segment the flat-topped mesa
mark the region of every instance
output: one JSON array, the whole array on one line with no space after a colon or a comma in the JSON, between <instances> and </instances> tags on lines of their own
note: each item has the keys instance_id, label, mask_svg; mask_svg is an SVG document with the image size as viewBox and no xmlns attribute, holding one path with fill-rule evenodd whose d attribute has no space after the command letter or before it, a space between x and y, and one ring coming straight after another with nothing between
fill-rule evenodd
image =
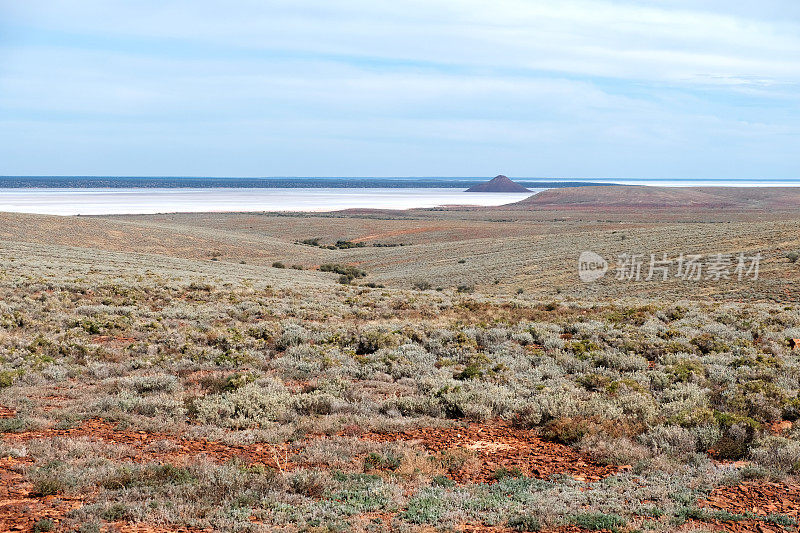
<instances>
[{"instance_id":1,"label":"flat-topped mesa","mask_svg":"<svg viewBox=\"0 0 800 533\"><path fill-rule=\"evenodd\" d=\"M473 186L466 190L466 192L493 192L512 193L533 192L521 185L516 183L504 175L499 175L487 182Z\"/></svg>"}]
</instances>

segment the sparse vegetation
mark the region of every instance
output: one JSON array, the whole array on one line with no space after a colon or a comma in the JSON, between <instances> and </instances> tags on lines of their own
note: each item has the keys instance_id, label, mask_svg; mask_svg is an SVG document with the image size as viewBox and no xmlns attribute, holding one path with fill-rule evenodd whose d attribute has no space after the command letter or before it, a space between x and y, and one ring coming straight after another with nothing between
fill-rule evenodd
<instances>
[{"instance_id":1,"label":"sparse vegetation","mask_svg":"<svg viewBox=\"0 0 800 533\"><path fill-rule=\"evenodd\" d=\"M332 250L342 250L354 248L363 248L369 246L381 248L388 248L407 245L404 243L373 243L369 245L363 241L337 240L335 243L327 245L321 243L322 238L312 238L300 241L296 241L296 244L301 244L309 246Z\"/></svg>"},{"instance_id":2,"label":"sparse vegetation","mask_svg":"<svg viewBox=\"0 0 800 533\"><path fill-rule=\"evenodd\" d=\"M657 300L635 291L618 300L615 285L594 300L566 287L562 295L520 279L499 278L483 256L438 241L435 250L443 259L426 271L415 262L427 245L415 243L413 255L361 246L320 249L354 219L325 218L334 228L295 229L293 238L320 229L321 238L306 248L286 242L295 254L243 255L225 250L216 264L203 249L193 258L173 259L12 241L0 248L0 464L10 487L28 487L38 514L25 517L27 530L103 530L115 522L234 531L261 529L359 531L393 528L456 530L464 524L508 527L521 532L577 527L587 530L667 532L686 521L795 526L788 508L756 514L743 506L724 510L703 506L716 492L741 488L745 495L779 493L789 505L800 505L794 476L800 475L800 362L788 339L800 338L800 308L792 301L677 298L667 288ZM792 273L777 251L769 268ZM408 272L392 271L392 260L412 261ZM695 231L712 240L715 230L704 225ZM293 257L292 272L273 257Z\"/></svg>"},{"instance_id":3,"label":"sparse vegetation","mask_svg":"<svg viewBox=\"0 0 800 533\"><path fill-rule=\"evenodd\" d=\"M580 526L585 529L590 530L607 530L612 532L616 532L620 530L619 528L625 526L627 522L624 518L616 514L594 513L581 513L573 517L571 521L575 524Z\"/></svg>"},{"instance_id":4,"label":"sparse vegetation","mask_svg":"<svg viewBox=\"0 0 800 533\"><path fill-rule=\"evenodd\" d=\"M340 274L339 283L348 284L352 282L353 280L366 277L367 273L364 271L353 266L337 264L324 264L320 266L319 270L323 272L331 272Z\"/></svg>"},{"instance_id":5,"label":"sparse vegetation","mask_svg":"<svg viewBox=\"0 0 800 533\"><path fill-rule=\"evenodd\" d=\"M34 533L38 533L49 532L54 530L55 525L53 521L49 519L41 519L34 524L33 529Z\"/></svg>"},{"instance_id":6,"label":"sparse vegetation","mask_svg":"<svg viewBox=\"0 0 800 533\"><path fill-rule=\"evenodd\" d=\"M516 516L509 520L508 525L510 527L517 531L524 532L537 532L541 530L542 523L537 517L529 515L519 515L521 516Z\"/></svg>"}]
</instances>

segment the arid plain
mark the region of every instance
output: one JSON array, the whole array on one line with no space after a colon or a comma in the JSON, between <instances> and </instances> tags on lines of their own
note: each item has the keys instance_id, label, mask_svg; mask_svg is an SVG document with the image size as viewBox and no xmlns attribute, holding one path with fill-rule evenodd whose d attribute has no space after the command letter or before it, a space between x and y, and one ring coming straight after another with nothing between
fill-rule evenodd
<instances>
[{"instance_id":1,"label":"arid plain","mask_svg":"<svg viewBox=\"0 0 800 533\"><path fill-rule=\"evenodd\" d=\"M796 531L800 500L800 427L800 351L792 339L800 339L800 191L793 189L585 187L545 191L521 203L503 207L323 213L248 213L65 217L0 213L0 474L0 527L29 531ZM662 260L696 255L731 258L730 270L717 277L647 276L651 255ZM587 250L609 259L607 275L589 284L579 279L578 256ZM623 270L622 254L642 257L641 280ZM758 271L736 275L736 258L759 255Z\"/></svg>"}]
</instances>

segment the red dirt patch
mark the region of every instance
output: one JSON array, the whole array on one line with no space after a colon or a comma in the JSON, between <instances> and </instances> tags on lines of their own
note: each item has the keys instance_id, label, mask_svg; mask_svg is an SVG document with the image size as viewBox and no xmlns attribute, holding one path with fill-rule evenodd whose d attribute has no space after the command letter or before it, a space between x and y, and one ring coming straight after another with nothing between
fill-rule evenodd
<instances>
[{"instance_id":1,"label":"red dirt patch","mask_svg":"<svg viewBox=\"0 0 800 533\"><path fill-rule=\"evenodd\" d=\"M512 533L518 531L518 530L505 526L490 526L479 524L464 524L458 530L464 533ZM542 530L548 533L581 533L587 531L578 526L572 525L564 525L552 529ZM599 533L602 533L607 530L603 530ZM431 529L432 532L436 530Z\"/></svg>"},{"instance_id":2,"label":"red dirt patch","mask_svg":"<svg viewBox=\"0 0 800 533\"><path fill-rule=\"evenodd\" d=\"M753 481L730 487L721 487L714 489L707 500L699 503L700 507L723 510L738 514L752 513L762 516L777 514L788 516L797 520L800 514L800 485L794 485L761 481ZM738 522L715 522L722 530L737 532L761 531L768 532L781 532L786 531L784 527L774 524L751 521L740 521Z\"/></svg>"},{"instance_id":3,"label":"red dirt patch","mask_svg":"<svg viewBox=\"0 0 800 533\"><path fill-rule=\"evenodd\" d=\"M66 529L65 517L67 513L88 503L93 499L94 494L85 494L78 496L55 495L41 496L33 493L33 484L25 480L22 471L31 462L26 458L0 458L0 531L32 531L36 522L45 519L51 520L54 525L54 531L62 531ZM130 524L116 522L113 530L122 533L199 533L210 530L182 527L158 527L141 524Z\"/></svg>"},{"instance_id":4,"label":"red dirt patch","mask_svg":"<svg viewBox=\"0 0 800 533\"><path fill-rule=\"evenodd\" d=\"M447 428L421 428L395 433L380 434L376 433L364 435L364 438L380 442L401 441L418 441L431 452L464 450L473 452L479 463L473 468L464 468L452 474L452 478L459 483L491 482L493 473L501 468L511 469L517 468L527 476L543 479L555 474L569 474L582 481L596 481L628 468L627 466L604 466L594 463L590 457L564 445L542 441L533 430L524 430L511 427L507 422L499 421L486 424L471 424L467 427Z\"/></svg>"},{"instance_id":5,"label":"red dirt patch","mask_svg":"<svg viewBox=\"0 0 800 533\"><path fill-rule=\"evenodd\" d=\"M65 513L81 505L79 500L62 497L49 496L45 497L35 497L32 493L33 485L24 478L22 472L28 461L24 459L17 459L9 457L0 458L0 531L31 531L36 521L47 518L58 524Z\"/></svg>"},{"instance_id":6,"label":"red dirt patch","mask_svg":"<svg viewBox=\"0 0 800 533\"><path fill-rule=\"evenodd\" d=\"M383 238L401 236L422 233L439 231L449 229L444 226L425 226L427 227L412 228L366 235L353 239L352 242L363 242Z\"/></svg>"},{"instance_id":7,"label":"red dirt patch","mask_svg":"<svg viewBox=\"0 0 800 533\"><path fill-rule=\"evenodd\" d=\"M119 336L101 335L97 335L90 338L94 344L105 344L126 345L135 342L136 339L132 337Z\"/></svg>"},{"instance_id":8,"label":"red dirt patch","mask_svg":"<svg viewBox=\"0 0 800 533\"><path fill-rule=\"evenodd\" d=\"M221 462L236 458L252 464L258 463L281 469L291 468L289 445L278 445L258 444L235 446L199 439L187 439L166 434L119 430L112 424L103 420L95 419L84 422L81 426L68 429L48 429L3 435L2 440L9 442L22 442L53 437L76 438L84 437L110 444L122 444L134 449L135 454L131 459L137 462L160 462L178 464L194 457L206 457L212 461ZM33 486L23 475L24 468L32 462L29 458L0 458L0 531L31 531L36 521L47 518L54 521L57 531L66 513L91 501L94 494L83 494L77 497L57 496L38 496L32 492ZM203 530L181 527L156 527L143 524L128 524L121 522L115 524L116 532L133 533L199 532ZM156 444L160 442L167 442L166 451L161 451Z\"/></svg>"},{"instance_id":9,"label":"red dirt patch","mask_svg":"<svg viewBox=\"0 0 800 533\"><path fill-rule=\"evenodd\" d=\"M33 493L33 484L26 480L22 473L25 467L30 463L30 459L5 457L0 459L0 531L32 531L35 523L46 518L53 522L55 531L62 531L66 529L65 515L72 510L82 507L93 498L95 494L85 494L78 496L53 495L41 496ZM114 530L123 533L199 533L206 530L183 527L156 527L143 524L128 524L120 522L114 524Z\"/></svg>"},{"instance_id":10,"label":"red dirt patch","mask_svg":"<svg viewBox=\"0 0 800 533\"><path fill-rule=\"evenodd\" d=\"M734 513L743 513L750 512L765 516L772 513L783 514L797 518L800 513L800 485L758 481L760 482L747 482L733 487L721 487L714 489L708 499L700 504L701 507L724 509Z\"/></svg>"},{"instance_id":11,"label":"red dirt patch","mask_svg":"<svg viewBox=\"0 0 800 533\"><path fill-rule=\"evenodd\" d=\"M774 422L768 425L768 429L775 434L781 434L786 432L792 429L793 425L793 421L787 421L783 420L783 421Z\"/></svg>"},{"instance_id":12,"label":"red dirt patch","mask_svg":"<svg viewBox=\"0 0 800 533\"><path fill-rule=\"evenodd\" d=\"M132 460L142 462L180 462L189 458L204 457L216 462L223 462L235 458L240 459L248 463L260 463L277 469L287 469L290 453L288 444L273 445L262 443L246 445L229 445L204 439L189 439L167 434L122 430L116 429L114 424L98 419L85 421L81 426L68 429L48 429L11 434L6 434L3 439L10 442L59 437L77 438L84 437L111 444L121 444L131 447L137 452ZM165 452L154 449L152 445L159 442L166 442L172 445Z\"/></svg>"},{"instance_id":13,"label":"red dirt patch","mask_svg":"<svg viewBox=\"0 0 800 533\"><path fill-rule=\"evenodd\" d=\"M115 531L121 533L201 533L212 532L212 529L201 529L185 527L161 527L142 524L129 524L118 522L114 524L114 529L109 531Z\"/></svg>"},{"instance_id":14,"label":"red dirt patch","mask_svg":"<svg viewBox=\"0 0 800 533\"><path fill-rule=\"evenodd\" d=\"M506 422L499 421L486 424L471 424L466 427L441 428L422 428L396 433L366 433L362 438L379 442L417 441L433 453L465 449L473 459L450 475L458 483L490 482L495 470L517 468L526 475L544 479L554 474L568 474L585 481L595 481L624 469L625 467L596 465L589 457L563 445L543 441L532 431L513 428ZM205 457L217 463L236 458L251 464L262 464L282 470L291 470L302 465L296 461L299 449L287 443L275 445L261 443L244 445L229 445L204 439L194 439L167 434L118 429L114 424L101 419L94 419L70 429L47 429L4 435L2 439L10 443L57 437L70 438L87 438L103 443L124 445L132 449L130 457L133 461L178 464L197 457ZM23 477L23 467L31 460L6 458L0 460L0 531L22 523L22 530L30 531L35 520L50 518L58 523L68 511L91 501L94 495L88 494L75 498L56 496L38 497L32 494L32 485ZM117 524L119 530L143 533L159 533L166 530L139 525ZM509 531L504 527L489 528L470 524L468 531Z\"/></svg>"}]
</instances>

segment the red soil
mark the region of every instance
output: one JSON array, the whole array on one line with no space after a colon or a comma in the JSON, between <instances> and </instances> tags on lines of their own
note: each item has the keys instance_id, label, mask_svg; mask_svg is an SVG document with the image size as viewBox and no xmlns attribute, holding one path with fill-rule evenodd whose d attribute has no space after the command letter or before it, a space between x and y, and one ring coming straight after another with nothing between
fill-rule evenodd
<instances>
[{"instance_id":1,"label":"red soil","mask_svg":"<svg viewBox=\"0 0 800 533\"><path fill-rule=\"evenodd\" d=\"M753 481L730 487L721 487L714 489L706 501L699 504L701 508L725 510L737 514L751 513L762 516L773 514L785 515L797 520L800 516L800 485L759 481ZM757 531L770 532L785 532L785 528L779 525L754 521L739 521L714 523L724 531L743 532Z\"/></svg>"},{"instance_id":2,"label":"red soil","mask_svg":"<svg viewBox=\"0 0 800 533\"><path fill-rule=\"evenodd\" d=\"M445 428L421 428L395 433L366 433L362 438L379 442L418 441L433 453L461 449L475 456L474 468L453 473L454 481L469 483L490 481L493 473L500 468L518 468L526 475L539 478L546 478L554 474L568 474L584 481L596 481L629 467L604 466L593 463L589 457L567 446L543 441L533 431L513 428L507 422L498 421L485 424L471 424L467 427ZM242 445L230 445L204 439L191 439L165 434L117 429L114 424L95 418L71 429L47 429L4 435L6 442L21 442L36 439L59 437L77 438L84 437L100 442L125 445L133 449L133 460L139 462L149 461L179 463L191 458L204 457L216 462L223 462L235 458L248 463L257 463L287 471L301 465L292 460L299 448L285 443L276 445L261 443ZM158 442L170 443L163 450L151 445Z\"/></svg>"},{"instance_id":3,"label":"red soil","mask_svg":"<svg viewBox=\"0 0 800 533\"><path fill-rule=\"evenodd\" d=\"M136 339L132 337L119 336L101 335L96 335L92 337L92 342L96 344L105 344L126 345L135 342Z\"/></svg>"},{"instance_id":4,"label":"red soil","mask_svg":"<svg viewBox=\"0 0 800 533\"><path fill-rule=\"evenodd\" d=\"M65 514L86 504L95 495L90 493L77 496L54 495L42 496L33 493L33 484L25 480L22 473L30 461L24 458L0 458L0 531L32 531L38 521L48 519L53 522L55 532L66 530ZM128 524L120 522L115 524L113 530L122 533L199 533L204 530L182 527L158 527L141 524Z\"/></svg>"},{"instance_id":5,"label":"red soil","mask_svg":"<svg viewBox=\"0 0 800 533\"><path fill-rule=\"evenodd\" d=\"M84 437L100 442L126 445L134 450L133 460L137 462L158 462L179 464L191 458L204 457L217 462L238 458L249 463L259 463L282 469L290 467L288 445L273 445L257 444L242 446L232 446L206 440L177 438L171 435L138 431L117 430L114 425L102 420L89 420L80 426L68 429L49 429L4 435L3 440L11 443L54 437L77 438ZM53 520L57 531L66 513L91 501L95 494L88 493L73 497L62 496L42 496L33 494L33 485L24 478L23 471L31 462L28 458L0 458L0 531L31 531L36 521L46 518ZM137 524L117 523L114 530L126 533L148 533L193 532L202 530L183 528L166 528ZM153 444L166 441L170 444L165 452L153 448ZM2 417L5 411L0 411Z\"/></svg>"},{"instance_id":6,"label":"red soil","mask_svg":"<svg viewBox=\"0 0 800 533\"><path fill-rule=\"evenodd\" d=\"M422 428L395 433L379 434L366 434L364 438L381 442L402 441L419 441L428 451L437 452L463 450L474 454L477 460L452 474L452 478L459 483L491 482L493 473L501 468L511 469L517 468L527 476L543 479L555 474L569 474L581 481L596 481L631 467L625 466L604 466L596 464L587 456L567 446L541 440L534 431L514 428L502 420L485 424L471 424L467 427L437 429Z\"/></svg>"},{"instance_id":7,"label":"red soil","mask_svg":"<svg viewBox=\"0 0 800 533\"><path fill-rule=\"evenodd\" d=\"M29 461L9 457L0 459L0 531L31 531L36 521L45 518L50 518L56 525L60 522L63 515L70 510L81 505L80 500L52 496L38 497L32 494L33 487L32 483L26 481L23 475L24 468Z\"/></svg>"},{"instance_id":8,"label":"red soil","mask_svg":"<svg viewBox=\"0 0 800 533\"><path fill-rule=\"evenodd\" d=\"M623 468L595 465L588 457L565 446L542 441L531 431L512 428L506 422L492 422L488 424L472 424L467 427L438 429L423 428L392 434L365 434L360 437L380 442L401 441L418 441L433 453L458 449L466 450L474 459L450 476L460 483L491 481L492 474L499 468L518 468L526 475L545 478L553 474L565 473L586 481L598 480ZM235 458L251 464L262 464L283 470L289 470L302 466L295 460L298 449L287 444L272 445L268 444L231 445L200 439L183 438L163 433L153 433L117 429L114 424L96 418L70 429L47 429L4 435L3 439L10 443L57 437L68 438L86 438L99 442L124 445L132 449L130 460L138 462L157 462L180 464L200 456L216 462L222 462ZM85 494L78 497L50 496L43 497L32 494L32 485L23 477L24 468L30 464L30 458L0 458L0 530L30 531L36 520L48 518L59 524L65 514L91 500L94 494ZM140 525L118 524L118 530L145 533L167 531ZM489 528L478 525L468 525L464 531L507 531L507 528ZM9 410L0 412L0 416L14 414ZM157 443L167 443L166 447L153 445Z\"/></svg>"},{"instance_id":9,"label":"red soil","mask_svg":"<svg viewBox=\"0 0 800 533\"><path fill-rule=\"evenodd\" d=\"M33 484L25 480L22 471L31 462L24 458L7 458L0 458L0 531L32 531L36 522L45 519L51 520L54 525L53 531L62 531L66 529L65 514L84 505L95 495L90 493L77 496L54 495L42 496L33 493ZM122 533L168 533L172 532L189 533L199 533L203 530L180 527L156 527L143 524L134 524L116 523L114 531Z\"/></svg>"},{"instance_id":10,"label":"red soil","mask_svg":"<svg viewBox=\"0 0 800 533\"><path fill-rule=\"evenodd\" d=\"M246 445L229 445L204 439L192 439L177 437L168 434L150 433L142 431L129 431L116 429L114 424L98 419L94 419L85 422L80 426L68 429L48 429L5 435L4 440L10 442L59 437L79 438L84 437L101 442L126 445L134 449L135 453L132 459L138 462L160 462L179 463L191 458L199 458L204 457L216 462L224 462L235 458L250 463L258 463L280 469L286 469L289 461L289 444L274 445L261 443ZM166 442L172 445L165 451L153 449L152 445L158 442Z\"/></svg>"},{"instance_id":11,"label":"red soil","mask_svg":"<svg viewBox=\"0 0 800 533\"><path fill-rule=\"evenodd\" d=\"M361 438L379 442L417 442L432 453L461 451L469 459L460 467L451 472L450 477L458 483L491 482L494 473L500 468L511 469L517 468L528 477L545 478L555 474L569 474L582 481L595 481L630 468L626 466L603 466L592 461L590 457L567 446L543 441L534 431L515 428L503 420L448 428L420 428L394 433L365 433ZM49 429L4 435L2 440L11 443L51 437L87 438L100 442L124 445L132 449L131 459L138 462L159 462L179 464L200 456L219 463L236 458L248 463L256 463L288 471L302 465L295 460L300 447L285 444L273 445L267 444L229 445L204 439L190 439L167 434L115 429L114 424L101 420L90 420L77 427L68 429ZM77 497L49 496L42 497L32 494L33 486L24 478L24 469L31 463L30 458L0 458L0 531L30 531L37 520L49 518L58 526L64 519L65 514L91 500L95 494L89 493ZM723 509L736 514L752 513L762 516L778 514L800 519L800 485L759 481L715 489L706 501L698 504L708 509ZM761 521L750 520L734 522L713 521L707 524L721 531L743 532L747 531L784 532L781 526ZM118 531L146 533L190 530L156 528L143 525L115 523ZM479 532L483 531L506 532L507 528L465 524L462 531ZM572 526L559 528L559 532L578 532L580 528ZM11 409L0 410L0 416L7 416ZM167 446L153 446L165 441Z\"/></svg>"},{"instance_id":12,"label":"red soil","mask_svg":"<svg viewBox=\"0 0 800 533\"><path fill-rule=\"evenodd\" d=\"M590 209L594 210L623 209L666 209L691 210L695 212L699 209L757 210L796 209L800 203L800 188L792 187L761 188L739 187L664 187L642 186L586 186L549 189L538 193L522 201L503 207L513 208L575 210Z\"/></svg>"},{"instance_id":13,"label":"red soil","mask_svg":"<svg viewBox=\"0 0 800 533\"><path fill-rule=\"evenodd\" d=\"M440 231L449 229L445 226L426 226L424 227L414 228L377 233L367 235L352 239L352 242L364 242L374 240L381 238L394 237L422 233L426 233Z\"/></svg>"}]
</instances>

